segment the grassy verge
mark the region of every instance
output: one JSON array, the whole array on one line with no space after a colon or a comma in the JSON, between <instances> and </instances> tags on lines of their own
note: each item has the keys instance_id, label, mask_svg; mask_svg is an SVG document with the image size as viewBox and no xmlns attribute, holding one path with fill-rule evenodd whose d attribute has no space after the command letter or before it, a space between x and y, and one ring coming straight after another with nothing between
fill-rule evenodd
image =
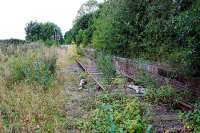
<instances>
[{"instance_id":1,"label":"grassy verge","mask_svg":"<svg viewBox=\"0 0 200 133\"><path fill-rule=\"evenodd\" d=\"M65 101L64 92L63 87L56 75L57 58L55 48L47 48L40 46L40 47L33 49L31 47L26 50L21 50L19 46L18 49L21 51L11 54L5 51L1 54L0 58L5 57L8 59L3 59L1 64L0 83L0 131L5 132L64 132L65 128L67 127L66 116L65 112L61 109Z\"/></svg>"}]
</instances>

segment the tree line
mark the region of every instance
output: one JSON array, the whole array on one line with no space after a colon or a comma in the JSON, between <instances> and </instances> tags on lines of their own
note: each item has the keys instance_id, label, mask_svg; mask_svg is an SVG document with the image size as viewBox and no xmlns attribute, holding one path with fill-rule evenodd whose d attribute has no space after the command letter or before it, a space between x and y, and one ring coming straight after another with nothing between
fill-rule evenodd
<instances>
[{"instance_id":1,"label":"tree line","mask_svg":"<svg viewBox=\"0 0 200 133\"><path fill-rule=\"evenodd\" d=\"M103 51L107 53L124 57L135 58L142 58L148 60L167 63L176 68L178 72L189 74L196 77L200 76L200 0L106 0L104 3L94 4L98 2L91 0L84 5L88 8L82 8L81 15L77 15L77 17L72 28L66 33L64 37L67 43L75 42L79 47L80 45L93 47L98 51ZM84 13L84 9L88 10ZM97 9L95 10L89 10L91 9Z\"/></svg>"},{"instance_id":2,"label":"tree line","mask_svg":"<svg viewBox=\"0 0 200 133\"><path fill-rule=\"evenodd\" d=\"M41 23L34 21L32 21L28 23L25 28L26 35L26 39L27 41L31 41L31 42L40 40L44 41L47 45L53 45L54 43L58 43L58 44L63 42L63 38L62 33L60 27L59 27L55 24L51 22Z\"/></svg>"},{"instance_id":3,"label":"tree line","mask_svg":"<svg viewBox=\"0 0 200 133\"><path fill-rule=\"evenodd\" d=\"M98 51L102 51L114 55L131 58L141 58L147 60L170 64L172 67L177 68L178 72L193 76L200 77L200 1L198 0L107 0L102 3L99 3L95 0L90 0L83 4L79 10L74 22L73 27L62 36L61 29L55 24L50 22L44 23L40 23L32 21L26 25L25 29L26 33L26 41L33 41L42 40L49 45L54 44L50 41L61 43L65 43L69 44L73 42L78 46L91 47Z\"/></svg>"}]
</instances>

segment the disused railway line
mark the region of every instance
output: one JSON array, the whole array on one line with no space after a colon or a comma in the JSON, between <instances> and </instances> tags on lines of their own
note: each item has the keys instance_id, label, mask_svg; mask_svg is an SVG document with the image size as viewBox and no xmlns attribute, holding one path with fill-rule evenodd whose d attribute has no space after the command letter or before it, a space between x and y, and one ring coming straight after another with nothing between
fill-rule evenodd
<instances>
[{"instance_id":1,"label":"disused railway line","mask_svg":"<svg viewBox=\"0 0 200 133\"><path fill-rule=\"evenodd\" d=\"M96 84L98 89L104 90L105 92L106 88L107 87L105 87L100 83L96 77L100 75L101 74L95 71L91 71L88 69L87 68L87 67L78 60L76 60L76 62L81 69L89 75ZM96 71L96 68L95 69Z\"/></svg>"},{"instance_id":2,"label":"disused railway line","mask_svg":"<svg viewBox=\"0 0 200 133\"><path fill-rule=\"evenodd\" d=\"M103 90L107 90L107 88L100 83L97 77L98 77L102 74L100 73L98 73L95 66L89 67L85 65L78 60L76 60L76 62L82 71L86 72L92 79L95 83L96 84L98 89ZM173 122L177 122L178 120L177 115L175 114L163 114L165 115L155 116L154 117L152 120L154 123L153 127L158 131L156 132L162 132L162 128L163 127L159 127L160 122L168 123ZM179 109L186 111L191 110L194 108L192 105L182 102L181 102L176 105ZM169 131L171 130L175 132L184 132L185 130L182 126L178 125L177 127L169 127ZM130 81L134 80L134 78L122 72L119 72L127 81L132 80ZM179 123L175 123L175 125L177 124ZM160 129L161 131L159 131Z\"/></svg>"},{"instance_id":3,"label":"disused railway line","mask_svg":"<svg viewBox=\"0 0 200 133\"><path fill-rule=\"evenodd\" d=\"M98 89L105 90L106 90L106 87L105 87L100 83L96 77L100 76L101 74L102 73L98 73L96 70L96 67L92 67L88 68L82 63L81 64L80 60L76 60L76 62L81 69L83 71L87 73L88 73L88 74L96 84ZM177 105L178 108L185 111L192 110L194 109L194 106L190 104L182 102L179 102ZM134 81L134 78L122 72L119 72L119 74L123 76L125 79L126 77L127 82L130 81ZM95 69L93 70L91 72L91 69ZM127 87L126 85L125 87ZM139 94L138 96L140 96Z\"/></svg>"},{"instance_id":4,"label":"disused railway line","mask_svg":"<svg viewBox=\"0 0 200 133\"><path fill-rule=\"evenodd\" d=\"M93 71L96 70L96 67L91 67L88 69L84 64L79 61L81 60L76 60L78 59L75 60L78 65L81 69L83 71L87 73L88 73L88 74L93 80L97 85L97 88L104 90L106 90L106 87L105 87L100 83L96 77L100 75L102 75L102 73L98 73L97 71ZM119 72L121 75L127 79L127 81L131 81L134 80L131 76L124 74L126 73L120 72ZM91 71L91 69L95 69L93 70Z\"/></svg>"}]
</instances>

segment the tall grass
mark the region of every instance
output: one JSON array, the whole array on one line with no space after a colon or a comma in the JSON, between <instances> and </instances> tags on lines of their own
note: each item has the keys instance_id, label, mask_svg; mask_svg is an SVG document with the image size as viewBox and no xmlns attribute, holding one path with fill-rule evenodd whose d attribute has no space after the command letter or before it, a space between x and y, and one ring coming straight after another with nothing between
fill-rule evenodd
<instances>
[{"instance_id":1,"label":"tall grass","mask_svg":"<svg viewBox=\"0 0 200 133\"><path fill-rule=\"evenodd\" d=\"M12 55L16 56L20 54L25 53L29 50L32 49L32 50L37 49L38 49L43 45L45 44L35 43L21 44L17 44L1 43L0 41L0 47L1 53L8 56L12 56Z\"/></svg>"},{"instance_id":2,"label":"tall grass","mask_svg":"<svg viewBox=\"0 0 200 133\"><path fill-rule=\"evenodd\" d=\"M103 73L103 74L102 78L107 82L105 83L110 84L115 76L116 76L116 70L113 64L112 65L112 60L110 55L105 55L105 53L98 53L97 58L97 68L99 71Z\"/></svg>"},{"instance_id":3,"label":"tall grass","mask_svg":"<svg viewBox=\"0 0 200 133\"><path fill-rule=\"evenodd\" d=\"M26 54L18 56L19 57L13 57L9 59L9 65L11 69L12 76L12 80L15 82L23 80L25 80L29 82L36 82L43 86L45 88L47 88L51 86L54 79L54 76L56 68L56 53L53 51L52 50L47 52L42 50L38 50L38 52L28 51Z\"/></svg>"},{"instance_id":4,"label":"tall grass","mask_svg":"<svg viewBox=\"0 0 200 133\"><path fill-rule=\"evenodd\" d=\"M58 85L57 81L56 70L56 64L57 58L55 48L35 47L33 48L32 46L28 47L26 45L26 50L22 50L18 47L19 51L11 54L5 51L0 54L1 61L0 72L0 132L17 132L63 132L67 126L66 117L65 112L61 108L65 102L64 91L61 85ZM2 61L2 56L4 59L4 55L7 59L7 61ZM14 51L16 47L8 48Z\"/></svg>"}]
</instances>

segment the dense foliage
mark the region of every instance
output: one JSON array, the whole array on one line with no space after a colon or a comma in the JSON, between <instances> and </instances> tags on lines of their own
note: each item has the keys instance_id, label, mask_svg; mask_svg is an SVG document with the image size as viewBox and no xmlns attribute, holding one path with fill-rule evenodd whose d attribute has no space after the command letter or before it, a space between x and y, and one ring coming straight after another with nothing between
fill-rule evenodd
<instances>
[{"instance_id":1,"label":"dense foliage","mask_svg":"<svg viewBox=\"0 0 200 133\"><path fill-rule=\"evenodd\" d=\"M77 20L76 21L75 25L74 26L70 31L66 32L64 37L66 41L66 43L72 43L70 42L75 41L76 44L79 45L82 43L82 44L86 44L91 43L91 41L93 30L93 26L92 28L93 22L93 14L87 14L81 17Z\"/></svg>"},{"instance_id":2,"label":"dense foliage","mask_svg":"<svg viewBox=\"0 0 200 133\"><path fill-rule=\"evenodd\" d=\"M200 131L200 104L199 100L197 100L195 105L195 109L194 110L189 112L190 113L180 113L180 118L184 123L185 127L188 128L192 129L192 132L195 133L199 133Z\"/></svg>"},{"instance_id":3,"label":"dense foliage","mask_svg":"<svg viewBox=\"0 0 200 133\"><path fill-rule=\"evenodd\" d=\"M94 21L98 14L97 8L98 10L98 4L96 0L89 0L89 1L83 4L80 8L77 15L75 20L74 23L73 27L69 31L65 33L64 40L65 38L66 43L71 43L73 41L78 45L82 44L85 45L91 44L92 37L94 30Z\"/></svg>"},{"instance_id":4,"label":"dense foliage","mask_svg":"<svg viewBox=\"0 0 200 133\"><path fill-rule=\"evenodd\" d=\"M200 10L199 3L192 1L187 0L179 1L167 1L163 0L159 1L135 0L126 0L122 1L118 0L108 0L104 5L100 13L100 17L95 21L95 30L93 38L94 47L98 49L103 49L114 54L121 54L122 56L135 57L141 57L152 60L161 61L167 59L171 64L176 65L179 69L184 68L185 72L187 67L191 74L195 76L199 75L199 52L197 52L199 49L199 14Z\"/></svg>"},{"instance_id":5,"label":"dense foliage","mask_svg":"<svg viewBox=\"0 0 200 133\"><path fill-rule=\"evenodd\" d=\"M31 41L36 41L41 40L45 41L54 40L60 42L62 42L62 36L61 29L55 24L50 22L44 23L40 23L31 21L31 22L27 24L25 28L26 36L26 40ZM48 44L50 44L49 42Z\"/></svg>"},{"instance_id":6,"label":"dense foliage","mask_svg":"<svg viewBox=\"0 0 200 133\"><path fill-rule=\"evenodd\" d=\"M82 43L88 43L92 42L95 49L108 52L112 54L126 57L141 58L147 59L152 61L165 62L176 68L178 72L189 74L193 76L200 76L200 63L199 46L200 30L199 26L200 12L200 2L197 0L158 0L154 1L150 0L108 0L101 4L100 3L98 10L89 14L84 15L78 20L77 20L69 35L73 35L73 37L65 35L73 40L79 45ZM81 26L80 21L84 23L87 22L87 28ZM89 19L84 19L89 17L87 16L94 16Z\"/></svg>"},{"instance_id":7,"label":"dense foliage","mask_svg":"<svg viewBox=\"0 0 200 133\"><path fill-rule=\"evenodd\" d=\"M183 92L183 90L179 91L172 87L168 81L164 81L166 82L165 84L161 86L157 85L150 75L150 74L144 72L144 71L141 70L137 72L134 78L134 83L140 86L143 86L145 89L144 97L145 101L155 104L165 104L172 107L173 106L180 102L184 102L183 101L187 102L191 98L191 94L188 89L187 91L186 88Z\"/></svg>"},{"instance_id":8,"label":"dense foliage","mask_svg":"<svg viewBox=\"0 0 200 133\"><path fill-rule=\"evenodd\" d=\"M101 94L97 99L97 103L96 108L93 112L91 116L92 117L87 120L87 122L83 122L83 125L79 128L83 128L80 130L87 132L95 132L110 133L114 133L118 132L123 133L130 133L128 132L135 133L143 133L147 125L145 121L142 117L143 114L145 110L137 99L133 97L130 98L125 95L121 93L115 93L111 94L107 93L105 94Z\"/></svg>"}]
</instances>

